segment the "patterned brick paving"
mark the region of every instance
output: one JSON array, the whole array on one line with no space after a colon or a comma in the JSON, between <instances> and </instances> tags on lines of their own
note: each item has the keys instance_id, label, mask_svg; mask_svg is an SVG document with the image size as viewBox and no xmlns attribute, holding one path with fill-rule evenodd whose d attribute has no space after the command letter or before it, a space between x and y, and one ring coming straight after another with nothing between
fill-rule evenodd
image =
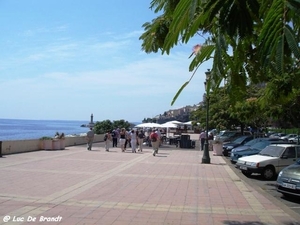
<instances>
[{"instance_id":1,"label":"patterned brick paving","mask_svg":"<svg viewBox=\"0 0 300 225\"><path fill-rule=\"evenodd\" d=\"M0 159L0 224L53 224L78 225L85 224L122 225L178 224L187 225L203 224L224 225L300 225L299 218L279 205L275 204L259 192L242 181L226 164L222 157L211 155L211 164L201 164L202 152L191 149L178 149L173 146L163 146L156 157L152 157L151 149L146 147L142 153L121 152L120 148L111 148L109 152L105 152L103 143L95 143L92 151L87 151L85 146L74 146L62 151L40 151L21 154L7 155ZM47 222L48 218L54 221Z\"/></svg>"}]
</instances>

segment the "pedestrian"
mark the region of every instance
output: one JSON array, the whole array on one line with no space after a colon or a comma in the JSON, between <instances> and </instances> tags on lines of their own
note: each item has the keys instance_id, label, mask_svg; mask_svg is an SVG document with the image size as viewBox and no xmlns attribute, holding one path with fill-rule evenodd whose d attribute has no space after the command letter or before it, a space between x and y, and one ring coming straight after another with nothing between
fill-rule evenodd
<instances>
[{"instance_id":1,"label":"pedestrian","mask_svg":"<svg viewBox=\"0 0 300 225\"><path fill-rule=\"evenodd\" d=\"M132 153L136 153L137 140L137 136L135 130L132 129L130 134L131 142Z\"/></svg>"},{"instance_id":2,"label":"pedestrian","mask_svg":"<svg viewBox=\"0 0 300 225\"><path fill-rule=\"evenodd\" d=\"M143 144L145 136L144 131L142 130L140 130L138 134L138 144L139 146L138 151L142 152Z\"/></svg>"},{"instance_id":3,"label":"pedestrian","mask_svg":"<svg viewBox=\"0 0 300 225\"><path fill-rule=\"evenodd\" d=\"M109 147L112 140L111 133L110 131L107 131L104 137L105 145L106 152L107 151L109 151Z\"/></svg>"},{"instance_id":4,"label":"pedestrian","mask_svg":"<svg viewBox=\"0 0 300 225\"><path fill-rule=\"evenodd\" d=\"M201 151L203 151L206 137L206 133L207 132L203 131L200 133L199 139L201 143Z\"/></svg>"},{"instance_id":5,"label":"pedestrian","mask_svg":"<svg viewBox=\"0 0 300 225\"><path fill-rule=\"evenodd\" d=\"M159 143L159 139L157 133L155 133L155 130L153 130L150 135L150 139L153 150L153 156L154 156L158 153Z\"/></svg>"},{"instance_id":6,"label":"pedestrian","mask_svg":"<svg viewBox=\"0 0 300 225\"><path fill-rule=\"evenodd\" d=\"M114 129L111 133L111 134L113 145L112 147L117 147L117 131Z\"/></svg>"},{"instance_id":7,"label":"pedestrian","mask_svg":"<svg viewBox=\"0 0 300 225\"><path fill-rule=\"evenodd\" d=\"M162 137L161 133L159 129L156 129L155 132L158 136L159 144L160 147L162 143L162 138L160 137Z\"/></svg>"},{"instance_id":8,"label":"pedestrian","mask_svg":"<svg viewBox=\"0 0 300 225\"><path fill-rule=\"evenodd\" d=\"M126 136L126 129L124 128L122 128L120 132L120 138L119 142L120 140L120 145L122 152L125 152L125 148Z\"/></svg>"},{"instance_id":9,"label":"pedestrian","mask_svg":"<svg viewBox=\"0 0 300 225\"><path fill-rule=\"evenodd\" d=\"M94 138L94 132L92 127L90 127L90 129L87 133L86 137L87 143L87 150L92 150L92 146Z\"/></svg>"},{"instance_id":10,"label":"pedestrian","mask_svg":"<svg viewBox=\"0 0 300 225\"><path fill-rule=\"evenodd\" d=\"M127 145L128 144L130 148L131 146L131 142L130 131L125 130L126 134L125 146L124 144L124 146L126 151Z\"/></svg>"}]
</instances>

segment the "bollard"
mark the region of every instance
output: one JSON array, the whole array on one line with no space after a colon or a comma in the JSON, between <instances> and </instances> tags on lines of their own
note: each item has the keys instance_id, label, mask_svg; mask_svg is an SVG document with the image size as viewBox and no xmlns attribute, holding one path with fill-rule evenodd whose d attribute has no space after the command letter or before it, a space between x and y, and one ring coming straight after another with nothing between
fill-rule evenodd
<instances>
[{"instance_id":1,"label":"bollard","mask_svg":"<svg viewBox=\"0 0 300 225\"><path fill-rule=\"evenodd\" d=\"M0 141L0 157L2 157L2 141Z\"/></svg>"}]
</instances>

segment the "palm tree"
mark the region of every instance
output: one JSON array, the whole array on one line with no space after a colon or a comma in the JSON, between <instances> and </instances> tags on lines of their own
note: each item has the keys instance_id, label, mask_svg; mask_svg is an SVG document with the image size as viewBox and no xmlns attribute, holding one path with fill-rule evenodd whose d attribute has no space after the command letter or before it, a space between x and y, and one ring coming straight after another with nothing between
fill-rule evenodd
<instances>
[{"instance_id":1,"label":"palm tree","mask_svg":"<svg viewBox=\"0 0 300 225\"><path fill-rule=\"evenodd\" d=\"M198 46L197 51L192 54L193 59L188 70L194 71L191 79L201 64L208 60L213 60L212 73L209 89L218 87L221 80L226 79L231 96L238 96L245 91L245 87L250 83L257 83L266 82L274 85L273 80L283 76L289 77L291 71L299 68L300 54L299 44L300 0L246 0L242 1L230 0L152 0L150 8L163 13L150 23L144 23L145 32L140 38L143 42L142 47L147 53L160 51L169 55L171 49L180 42L187 43L192 37L199 35L207 37L205 42ZM294 77L298 82L291 83L290 93L300 81L298 71ZM190 81L189 79L181 88L173 99L173 103L182 90Z\"/></svg>"}]
</instances>

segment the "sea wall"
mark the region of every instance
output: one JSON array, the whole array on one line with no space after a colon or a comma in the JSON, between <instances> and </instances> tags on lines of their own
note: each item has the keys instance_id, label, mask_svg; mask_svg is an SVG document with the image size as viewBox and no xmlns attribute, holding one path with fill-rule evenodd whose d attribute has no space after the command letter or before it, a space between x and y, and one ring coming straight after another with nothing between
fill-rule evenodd
<instances>
[{"instance_id":1,"label":"sea wall","mask_svg":"<svg viewBox=\"0 0 300 225\"><path fill-rule=\"evenodd\" d=\"M42 141L38 139L33 139L31 140L18 140L6 141L2 141L2 146L1 144L0 148L2 151L2 155L27 152L33 151L37 151L42 149ZM86 144L86 136L78 136L74 137L66 137L65 140L65 147L71 146L78 145ZM104 134L100 135L95 135L94 142L102 142L104 138Z\"/></svg>"}]
</instances>

